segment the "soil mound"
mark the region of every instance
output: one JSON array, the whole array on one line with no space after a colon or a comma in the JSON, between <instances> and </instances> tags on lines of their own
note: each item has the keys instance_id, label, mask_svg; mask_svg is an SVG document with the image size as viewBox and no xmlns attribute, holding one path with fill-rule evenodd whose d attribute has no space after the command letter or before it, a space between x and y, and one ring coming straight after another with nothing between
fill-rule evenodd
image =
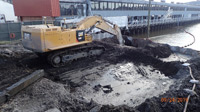
<instances>
[{"instance_id":1,"label":"soil mound","mask_svg":"<svg viewBox=\"0 0 200 112\"><path fill-rule=\"evenodd\" d=\"M188 74L188 78L187 78L183 81L181 86L179 90L175 90L171 89L171 90L164 94L159 97L156 98L156 97L146 100L144 103L137 107L137 111L138 110L142 112L144 111L153 112L157 111L162 112L167 112L171 111L182 112L184 108L186 102L180 99L186 98L187 98L188 94L184 91L182 90L188 88L188 89L192 89L193 84L189 83L190 79L191 79L189 75ZM200 97L194 96L192 96L189 101L188 107L187 110L189 112L199 112L200 108ZM200 66L200 58L196 58L189 61L190 64L191 62L191 66L193 74L195 78L195 79L199 80L200 78ZM181 100L178 102L179 101L175 101L169 102L171 101L166 102L162 102L161 99L164 98L178 98ZM195 91L199 96L200 92L200 86L197 86L195 90ZM187 69L187 67L184 68Z\"/></svg>"},{"instance_id":2,"label":"soil mound","mask_svg":"<svg viewBox=\"0 0 200 112\"><path fill-rule=\"evenodd\" d=\"M136 48L127 46L120 46L116 44L112 44L104 42L95 42L98 44L102 44L106 48L108 52L107 53L115 55L117 57L114 57L110 58L110 62L114 62L116 63L122 61L128 61L132 62L136 64L141 64L153 66L154 68L159 70L165 74L166 76L170 76L174 75L178 72L180 64L180 62L164 62L153 56L156 51L152 52L145 49L140 48ZM109 57L106 58L109 60ZM113 50L114 48L114 52ZM169 69L166 69L167 68Z\"/></svg>"},{"instance_id":3,"label":"soil mound","mask_svg":"<svg viewBox=\"0 0 200 112\"><path fill-rule=\"evenodd\" d=\"M78 98L69 92L70 91L68 87L60 84L58 84L50 80L44 78L33 85L29 87L19 95L13 100L11 105L5 105L6 108L1 109L0 111L5 112L21 111L22 110L26 112L44 112L50 109L55 108L56 108L62 112L85 112L91 110L96 104L93 102L86 102L85 103L84 98Z\"/></svg>"}]
</instances>

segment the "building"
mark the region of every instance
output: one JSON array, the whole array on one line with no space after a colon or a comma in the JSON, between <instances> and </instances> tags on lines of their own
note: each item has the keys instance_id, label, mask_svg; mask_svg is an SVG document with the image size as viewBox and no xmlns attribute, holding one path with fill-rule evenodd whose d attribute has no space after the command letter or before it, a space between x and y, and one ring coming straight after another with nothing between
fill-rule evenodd
<instances>
[{"instance_id":1,"label":"building","mask_svg":"<svg viewBox=\"0 0 200 112\"><path fill-rule=\"evenodd\" d=\"M16 22L17 20L17 18L14 13L13 5L4 1L0 0L0 23L11 22Z\"/></svg>"},{"instance_id":2,"label":"building","mask_svg":"<svg viewBox=\"0 0 200 112\"><path fill-rule=\"evenodd\" d=\"M200 0L195 1L189 2L186 4L193 5L200 6Z\"/></svg>"},{"instance_id":3,"label":"building","mask_svg":"<svg viewBox=\"0 0 200 112\"><path fill-rule=\"evenodd\" d=\"M42 19L42 16L48 16L56 20L63 20L63 18L70 19L75 18L79 18L84 17L90 15L100 15L104 17L116 17L125 16L130 19L128 19L130 24L134 20L141 21L147 20L148 11L149 7L148 5L148 1L140 0L53 0L55 4L51 6L52 0L15 0L14 3L16 16L19 16L21 20L33 20L32 18L40 20ZM185 4L179 4L165 3L165 0L162 0L162 2L152 2L151 9L151 18L152 20L157 19L163 19L169 12L170 10L170 17L173 19L182 19L200 17L200 7L198 6L191 5Z\"/></svg>"},{"instance_id":4,"label":"building","mask_svg":"<svg viewBox=\"0 0 200 112\"><path fill-rule=\"evenodd\" d=\"M13 3L16 17L17 15L18 17L18 19L22 21L38 21L43 20L43 17L46 16L48 20L53 20L56 18L54 17L59 17L60 15L60 11L59 0L14 0Z\"/></svg>"}]
</instances>

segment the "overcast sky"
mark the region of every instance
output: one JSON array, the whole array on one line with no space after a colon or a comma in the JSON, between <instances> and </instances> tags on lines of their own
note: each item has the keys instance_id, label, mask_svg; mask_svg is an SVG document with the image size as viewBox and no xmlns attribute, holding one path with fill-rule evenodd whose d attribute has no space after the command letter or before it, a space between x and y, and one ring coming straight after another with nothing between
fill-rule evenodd
<instances>
[{"instance_id":1,"label":"overcast sky","mask_svg":"<svg viewBox=\"0 0 200 112\"><path fill-rule=\"evenodd\" d=\"M176 2L174 3L178 2L185 3L186 2L195 1L197 0L166 0L166 2L170 3L172 1ZM156 1L162 1L160 0L153 0Z\"/></svg>"}]
</instances>

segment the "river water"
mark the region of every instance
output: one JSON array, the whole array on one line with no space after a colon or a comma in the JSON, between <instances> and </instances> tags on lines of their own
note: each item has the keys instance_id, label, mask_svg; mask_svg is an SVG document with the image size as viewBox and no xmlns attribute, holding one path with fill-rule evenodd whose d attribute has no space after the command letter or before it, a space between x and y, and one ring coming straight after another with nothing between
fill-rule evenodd
<instances>
[{"instance_id":1,"label":"river water","mask_svg":"<svg viewBox=\"0 0 200 112\"><path fill-rule=\"evenodd\" d=\"M194 40L192 36L184 32L184 30L194 35L196 40L194 44L186 48L190 48L200 51L200 23L196 23L198 24L194 24L185 26L180 26L174 27L166 30L154 31L156 32L151 32L150 39L155 42L167 44L174 46L179 46L181 47L189 44L193 42L193 40ZM144 37L147 35L137 35L139 36L135 36L138 37Z\"/></svg>"}]
</instances>

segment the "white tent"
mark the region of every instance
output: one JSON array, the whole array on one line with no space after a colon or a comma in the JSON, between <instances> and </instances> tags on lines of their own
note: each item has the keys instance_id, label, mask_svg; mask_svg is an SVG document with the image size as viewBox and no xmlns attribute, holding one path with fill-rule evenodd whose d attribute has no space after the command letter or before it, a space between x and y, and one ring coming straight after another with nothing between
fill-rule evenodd
<instances>
[{"instance_id":1,"label":"white tent","mask_svg":"<svg viewBox=\"0 0 200 112\"><path fill-rule=\"evenodd\" d=\"M5 15L6 21L17 21L17 18L14 13L14 8L12 4L5 2L1 0L0 1L0 15Z\"/></svg>"}]
</instances>

